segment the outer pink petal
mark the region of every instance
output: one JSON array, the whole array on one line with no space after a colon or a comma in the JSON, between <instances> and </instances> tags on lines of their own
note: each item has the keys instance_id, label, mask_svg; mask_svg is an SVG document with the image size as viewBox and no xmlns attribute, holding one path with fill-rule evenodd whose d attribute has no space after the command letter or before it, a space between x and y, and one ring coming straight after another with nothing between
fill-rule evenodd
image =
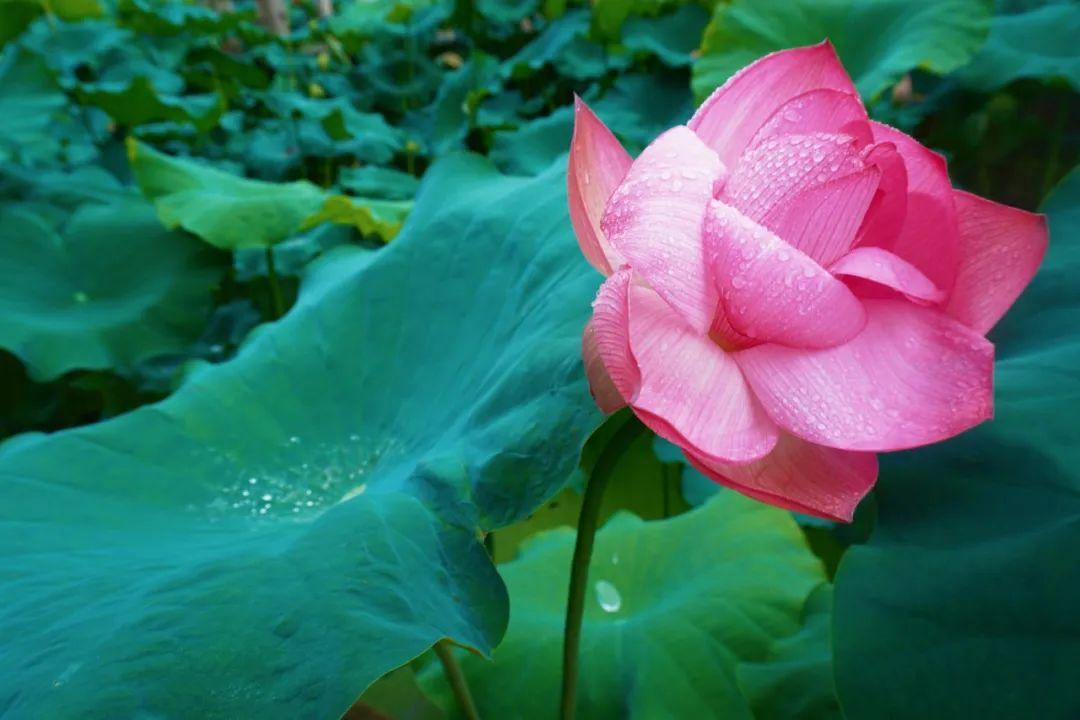
<instances>
[{"instance_id":1,"label":"outer pink petal","mask_svg":"<svg viewBox=\"0 0 1080 720\"><path fill-rule=\"evenodd\" d=\"M1045 217L993 202L962 191L955 191L955 200L960 226L960 260L956 282L945 311L980 333L986 333L1005 313L1033 277L1046 251L1048 236Z\"/></svg>"},{"instance_id":2,"label":"outer pink petal","mask_svg":"<svg viewBox=\"0 0 1080 720\"><path fill-rule=\"evenodd\" d=\"M876 193L860 229L855 243L891 248L899 236L904 224L907 211L907 173L903 159L893 143L877 143L864 149L864 159L867 164L879 170L881 174Z\"/></svg>"},{"instance_id":3,"label":"outer pink petal","mask_svg":"<svg viewBox=\"0 0 1080 720\"><path fill-rule=\"evenodd\" d=\"M855 139L846 135L817 133L806 135L791 135L768 140L743 154L724 188L723 199L756 221L762 221L773 211L789 202L808 189L865 169Z\"/></svg>"},{"instance_id":4,"label":"outer pink petal","mask_svg":"<svg viewBox=\"0 0 1080 720\"><path fill-rule=\"evenodd\" d=\"M816 88L828 88L858 95L830 43L826 41L817 45L780 51L763 57L735 74L700 106L688 124L707 145L714 149L726 165L733 166L758 130L780 106L796 96Z\"/></svg>"},{"instance_id":5,"label":"outer pink petal","mask_svg":"<svg viewBox=\"0 0 1080 720\"><path fill-rule=\"evenodd\" d=\"M650 288L630 286L630 326L631 348L641 370L641 387L630 403L644 423L664 438L707 459L746 462L769 454L777 441L778 431L756 401L732 357L709 339L690 330L676 313Z\"/></svg>"},{"instance_id":6,"label":"outer pink petal","mask_svg":"<svg viewBox=\"0 0 1080 720\"><path fill-rule=\"evenodd\" d=\"M624 267L606 280L601 286L593 303L594 313L583 333L583 357L592 394L601 410L606 413L613 412L631 401L637 393L641 380L639 369L630 348L628 292L633 271Z\"/></svg>"},{"instance_id":7,"label":"outer pink petal","mask_svg":"<svg viewBox=\"0 0 1080 720\"><path fill-rule=\"evenodd\" d=\"M608 373L601 357L594 327L591 321L585 327L582 337L582 355L591 394L599 409L606 415L614 412L627 404Z\"/></svg>"},{"instance_id":8,"label":"outer pink petal","mask_svg":"<svg viewBox=\"0 0 1080 720\"><path fill-rule=\"evenodd\" d=\"M871 122L875 141L893 143L905 164L908 191L905 216L897 238L887 248L914 265L936 285L947 293L951 291L956 275L959 253L959 229L951 184L948 177L945 160L902 132L876 122Z\"/></svg>"},{"instance_id":9,"label":"outer pink petal","mask_svg":"<svg viewBox=\"0 0 1080 720\"><path fill-rule=\"evenodd\" d=\"M763 502L799 512L829 519L850 522L859 503L875 483L878 473L876 454L834 449L806 442L787 433L782 433L772 453L757 461L742 465L712 462L687 453L688 460L699 470L716 481Z\"/></svg>"},{"instance_id":10,"label":"outer pink petal","mask_svg":"<svg viewBox=\"0 0 1080 720\"><path fill-rule=\"evenodd\" d=\"M761 341L806 348L822 348L844 343L859 333L866 321L862 304L843 282L835 278L808 256L789 245L775 235L720 201L713 201L704 224L704 238L713 273L719 288L726 317L736 331Z\"/></svg>"},{"instance_id":11,"label":"outer pink petal","mask_svg":"<svg viewBox=\"0 0 1080 720\"><path fill-rule=\"evenodd\" d=\"M715 184L721 180L724 169L718 158L687 127L679 126L664 133L648 146L634 162L623 182L612 196L604 213L602 227L610 241L636 271L702 335L708 332L717 303L716 290L708 280L701 236L702 221Z\"/></svg>"},{"instance_id":12,"label":"outer pink petal","mask_svg":"<svg viewBox=\"0 0 1080 720\"><path fill-rule=\"evenodd\" d=\"M940 303L946 295L914 266L891 252L877 247L860 247L847 254L829 269L833 274L861 278L895 289L911 299L930 304Z\"/></svg>"},{"instance_id":13,"label":"outer pink petal","mask_svg":"<svg viewBox=\"0 0 1080 720\"><path fill-rule=\"evenodd\" d=\"M622 260L607 241L601 229L601 218L605 205L631 165L632 159L612 133L581 99L575 95L575 116L573 137L571 143L567 179L568 200L571 219L580 247L587 260L604 275L609 275L622 264Z\"/></svg>"},{"instance_id":14,"label":"outer pink petal","mask_svg":"<svg viewBox=\"0 0 1080 720\"><path fill-rule=\"evenodd\" d=\"M855 243L858 231L873 200L879 183L880 172L875 166L864 169L807 189L797 194L789 201L775 205L763 218L762 224L769 228L791 245L801 250L820 264L827 267L850 250Z\"/></svg>"},{"instance_id":15,"label":"outer pink petal","mask_svg":"<svg viewBox=\"0 0 1080 720\"><path fill-rule=\"evenodd\" d=\"M866 112L858 96L847 92L824 88L818 88L796 96L779 107L755 134L748 147L752 148L769 139L794 134L803 135L816 132L849 135L855 138L860 147L871 143L873 139Z\"/></svg>"},{"instance_id":16,"label":"outer pink petal","mask_svg":"<svg viewBox=\"0 0 1080 720\"><path fill-rule=\"evenodd\" d=\"M847 344L819 351L796 350L775 345L762 345L733 354L770 417L782 427L808 441L842 449L880 451L900 450L944 440L992 416L993 347L985 338L941 312L899 300L866 300L868 323L862 332Z\"/></svg>"}]
</instances>

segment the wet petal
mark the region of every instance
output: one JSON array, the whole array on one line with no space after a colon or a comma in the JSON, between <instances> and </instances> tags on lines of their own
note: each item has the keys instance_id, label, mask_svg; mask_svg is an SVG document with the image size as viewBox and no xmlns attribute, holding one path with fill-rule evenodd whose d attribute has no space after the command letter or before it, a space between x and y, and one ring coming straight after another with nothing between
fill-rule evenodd
<instances>
[{"instance_id":1,"label":"wet petal","mask_svg":"<svg viewBox=\"0 0 1080 720\"><path fill-rule=\"evenodd\" d=\"M791 245L805 253L823 266L828 266L848 252L855 243L859 229L874 198L879 184L880 172L875 166L867 168L809 188L795 195L790 201L778 204L763 218L762 223Z\"/></svg>"},{"instance_id":2,"label":"wet petal","mask_svg":"<svg viewBox=\"0 0 1080 720\"><path fill-rule=\"evenodd\" d=\"M1048 238L1045 216L1027 212L956 190L955 198L960 230L960 257L957 279L945 311L978 332L985 333L1001 318L1034 276L1047 248Z\"/></svg>"},{"instance_id":3,"label":"wet petal","mask_svg":"<svg viewBox=\"0 0 1080 720\"><path fill-rule=\"evenodd\" d=\"M802 513L850 523L857 505L874 485L878 474L877 457L872 453L840 450L810 443L786 433L781 433L778 443L771 453L762 459L743 465L712 462L688 453L686 458L701 472L717 482L766 503Z\"/></svg>"},{"instance_id":4,"label":"wet petal","mask_svg":"<svg viewBox=\"0 0 1080 720\"><path fill-rule=\"evenodd\" d=\"M575 96L574 132L571 143L567 179L568 199L571 221L583 254L594 267L605 275L609 275L622 264L622 260L606 240L601 228L601 219L605 205L631 165L632 159L612 133L581 99Z\"/></svg>"},{"instance_id":5,"label":"wet petal","mask_svg":"<svg viewBox=\"0 0 1080 720\"><path fill-rule=\"evenodd\" d=\"M740 333L764 342L774 342L795 347L816 348L828 347L845 342L860 332L866 320L861 302L846 286L809 257L729 206L713 200L704 225L705 242L726 317L733 328Z\"/></svg>"},{"instance_id":6,"label":"wet petal","mask_svg":"<svg viewBox=\"0 0 1080 720\"><path fill-rule=\"evenodd\" d=\"M873 247L859 247L847 254L831 267L830 271L835 275L863 278L899 291L912 300L930 304L940 303L945 297L944 293L915 267L895 254L881 248Z\"/></svg>"},{"instance_id":7,"label":"wet petal","mask_svg":"<svg viewBox=\"0 0 1080 720\"><path fill-rule=\"evenodd\" d=\"M793 349L771 344L740 351L733 354L768 414L781 427L810 442L849 450L892 451L933 443L955 435L992 416L993 346L977 333L939 311L898 300L866 300L867 324L860 334L844 345L817 351Z\"/></svg>"},{"instance_id":8,"label":"wet petal","mask_svg":"<svg viewBox=\"0 0 1080 720\"><path fill-rule=\"evenodd\" d=\"M829 41L817 45L779 51L763 57L735 74L700 106L688 124L720 157L726 165L733 166L760 127L787 101L810 90L828 88L858 95Z\"/></svg>"},{"instance_id":9,"label":"wet petal","mask_svg":"<svg viewBox=\"0 0 1080 720\"><path fill-rule=\"evenodd\" d=\"M732 357L709 339L690 330L676 313L651 289L633 284L630 288L630 345L641 371L641 387L631 404L644 423L662 437L707 459L744 462L760 458L771 451L777 440L777 429L756 401Z\"/></svg>"},{"instance_id":10,"label":"wet petal","mask_svg":"<svg viewBox=\"0 0 1080 720\"><path fill-rule=\"evenodd\" d=\"M855 138L859 147L872 143L873 138L866 111L857 95L833 89L819 88L801 94L781 105L756 133L748 147L752 148L769 139L792 134L807 134L817 132L833 134L845 134Z\"/></svg>"},{"instance_id":11,"label":"wet petal","mask_svg":"<svg viewBox=\"0 0 1080 720\"><path fill-rule=\"evenodd\" d=\"M952 189L944 159L902 132L876 122L871 122L875 140L893 144L904 162L907 180L906 212L897 237L889 244L882 245L915 266L938 287L947 293L951 291L957 271L959 254L959 230Z\"/></svg>"},{"instance_id":12,"label":"wet petal","mask_svg":"<svg viewBox=\"0 0 1080 720\"><path fill-rule=\"evenodd\" d=\"M903 228L907 210L907 174L904 162L893 143L884 142L875 144L864 149L863 158L867 165L876 169L881 173L877 189L858 234L855 245L869 245L887 248L892 247Z\"/></svg>"},{"instance_id":13,"label":"wet petal","mask_svg":"<svg viewBox=\"0 0 1080 720\"><path fill-rule=\"evenodd\" d=\"M845 135L816 133L805 135L792 135L771 139L748 151L741 157L724 188L722 199L756 221L762 222L772 213L779 211L806 190L859 171L866 168L853 137Z\"/></svg>"},{"instance_id":14,"label":"wet petal","mask_svg":"<svg viewBox=\"0 0 1080 720\"><path fill-rule=\"evenodd\" d=\"M611 243L633 268L699 333L707 334L717 302L716 290L708 280L701 237L702 221L715 184L722 180L724 169L717 157L686 127L680 126L663 133L635 160L626 177L609 201L601 225Z\"/></svg>"}]
</instances>

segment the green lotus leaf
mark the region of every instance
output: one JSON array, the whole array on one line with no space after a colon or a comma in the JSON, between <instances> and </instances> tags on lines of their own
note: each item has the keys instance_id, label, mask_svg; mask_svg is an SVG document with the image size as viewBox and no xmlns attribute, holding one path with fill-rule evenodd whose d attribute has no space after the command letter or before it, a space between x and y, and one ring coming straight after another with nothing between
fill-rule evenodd
<instances>
[{"instance_id":1,"label":"green lotus leaf","mask_svg":"<svg viewBox=\"0 0 1080 720\"><path fill-rule=\"evenodd\" d=\"M829 641L829 589L821 564L809 550L790 514L724 490L699 507L671 519L646 522L626 512L615 515L598 534L589 576L581 644L578 715L584 718L817 718L840 717L832 686ZM507 635L490 660L476 657L461 657L481 717L546 720L557 715L566 596L574 533L569 527L538 534L526 542L518 558L499 567L510 592L512 613ZM423 678L432 695L453 716L456 709L440 672L429 672Z\"/></svg>"},{"instance_id":2,"label":"green lotus leaf","mask_svg":"<svg viewBox=\"0 0 1080 720\"><path fill-rule=\"evenodd\" d=\"M702 41L701 56L693 68L693 92L700 101L742 67L770 52L830 40L864 98L873 99L905 73L918 68L942 75L960 67L968 61L986 39L992 4L989 0L937 0L933 2L910 2L906 0L736 0L718 4Z\"/></svg>"},{"instance_id":3,"label":"green lotus leaf","mask_svg":"<svg viewBox=\"0 0 1080 720\"><path fill-rule=\"evenodd\" d=\"M61 142L54 131L56 123L70 121L66 111L67 99L44 62L33 54L16 46L7 46L0 54L0 162L20 161L30 165L42 160L53 160L61 151Z\"/></svg>"},{"instance_id":4,"label":"green lotus leaf","mask_svg":"<svg viewBox=\"0 0 1080 720\"><path fill-rule=\"evenodd\" d=\"M533 179L505 178L476 156L453 156L429 169L408 227L397 242L376 253L344 249L325 258L307 277L297 303L284 318L254 334L231 361L197 371L167 400L106 422L50 436L21 436L0 447L0 610L0 700L13 717L338 717L374 679L417 656L442 636L488 653L501 638L507 619L507 595L477 533L522 519L564 485L598 416L587 390L579 354L580 336L599 277L581 259L565 212L564 163Z\"/></svg>"},{"instance_id":5,"label":"green lotus leaf","mask_svg":"<svg viewBox=\"0 0 1080 720\"><path fill-rule=\"evenodd\" d=\"M193 239L162 228L151 207L136 196L106 204L86 203L69 213L54 207L47 215L37 203L8 203L0 206L0 273L6 279L0 286L0 346L20 357L35 380L49 380L75 368L92 369L128 367L150 356L179 350L198 337L210 311L212 292L222 274L222 265L206 247Z\"/></svg>"},{"instance_id":6,"label":"green lotus leaf","mask_svg":"<svg viewBox=\"0 0 1080 720\"><path fill-rule=\"evenodd\" d=\"M836 580L837 685L847 718L1071 718L1080 706L1080 689L1074 673L1080 661L1080 647L1070 639L1080 635L1080 577L1075 571L1080 542L1080 434L1073 411L1080 400L1080 284L1080 170L1073 170L1043 207L1050 221L1050 249L1034 282L991 335L997 346L994 420L945 444L884 458L877 494L878 522L867 544L852 547L842 559Z\"/></svg>"},{"instance_id":7,"label":"green lotus leaf","mask_svg":"<svg viewBox=\"0 0 1080 720\"><path fill-rule=\"evenodd\" d=\"M1063 78L1076 90L1080 90L1080 55L1076 48L1076 40L1080 35L1080 10L1075 3L1066 0L1058 2L1051 1L1041 5L1037 5L1015 13L1000 13L994 17L986 43L972 61L958 73L959 79L966 84L984 91L992 90L1020 78Z\"/></svg>"}]
</instances>

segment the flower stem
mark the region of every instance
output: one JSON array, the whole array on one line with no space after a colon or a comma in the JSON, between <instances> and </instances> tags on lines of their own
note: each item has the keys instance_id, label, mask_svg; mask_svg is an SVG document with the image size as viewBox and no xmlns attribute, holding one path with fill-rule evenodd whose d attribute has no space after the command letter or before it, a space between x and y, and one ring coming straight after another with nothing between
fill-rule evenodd
<instances>
[{"instance_id":1,"label":"flower stem","mask_svg":"<svg viewBox=\"0 0 1080 720\"><path fill-rule=\"evenodd\" d=\"M465 677L453 653L450 641L446 639L442 639L435 644L433 648L443 667L445 675L450 685L455 698L464 717L468 720L479 720L479 716Z\"/></svg>"},{"instance_id":2,"label":"flower stem","mask_svg":"<svg viewBox=\"0 0 1080 720\"><path fill-rule=\"evenodd\" d=\"M561 720L574 720L576 709L576 699L579 669L579 649L588 574L603 495L620 457L645 428L631 416L615 433L602 452L591 472L587 482L578 521L576 541L571 566L566 618L564 630L563 667L560 713Z\"/></svg>"},{"instance_id":3,"label":"flower stem","mask_svg":"<svg viewBox=\"0 0 1080 720\"><path fill-rule=\"evenodd\" d=\"M279 279L277 274L274 260L273 247L269 246L265 248L265 257L275 319L281 318L285 313L284 304Z\"/></svg>"}]
</instances>

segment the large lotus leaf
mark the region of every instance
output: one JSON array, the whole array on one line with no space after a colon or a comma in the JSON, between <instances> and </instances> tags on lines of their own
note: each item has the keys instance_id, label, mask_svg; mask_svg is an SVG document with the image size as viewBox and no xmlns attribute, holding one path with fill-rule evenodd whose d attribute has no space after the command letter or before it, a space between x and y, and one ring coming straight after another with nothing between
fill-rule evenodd
<instances>
[{"instance_id":1,"label":"large lotus leaf","mask_svg":"<svg viewBox=\"0 0 1080 720\"><path fill-rule=\"evenodd\" d=\"M877 491L878 522L868 544L850 549L840 564L836 585L837 684L848 718L1076 718L1080 712L1080 687L1075 678L1080 663L1080 615L1080 576L1075 569L1080 550L1080 429L1075 418L1080 396L1080 285L1080 170L1074 170L1044 207L1050 219L1050 250L1034 283L991 336L998 346L995 419L945 445L886 457Z\"/></svg>"},{"instance_id":2,"label":"large lotus leaf","mask_svg":"<svg viewBox=\"0 0 1080 720\"><path fill-rule=\"evenodd\" d=\"M503 634L507 615L506 592L477 537L478 531L522 519L564 484L597 417L580 362L580 336L599 277L582 261L565 213L564 164L530 180L505 178L479 157L455 155L430 168L409 226L398 241L380 252L341 251L325 259L306 280L297 305L282 319L250 338L235 359L194 373L170 399L107 422L48 437L25 436L0 447L0 706L15 717L335 718L377 677L418 655L444 635L488 653Z\"/></svg>"},{"instance_id":3,"label":"large lotus leaf","mask_svg":"<svg viewBox=\"0 0 1080 720\"><path fill-rule=\"evenodd\" d=\"M84 204L69 215L60 209L13 203L0 206L0 326L0 345L22 359L33 379L48 380L76 368L98 369L130 366L149 356L179 350L199 336L210 310L212 294L223 268L205 246L191 238L162 228L151 207L135 195L109 204Z\"/></svg>"},{"instance_id":4,"label":"large lotus leaf","mask_svg":"<svg viewBox=\"0 0 1080 720\"><path fill-rule=\"evenodd\" d=\"M144 195L155 203L159 218L168 227L182 227L217 247L231 250L255 247L269 247L309 227L325 221L353 225L364 234L376 234L387 241L397 234L409 205L391 201L361 199L331 194L309 182L273 183L239 177L195 161L171 157L131 140L128 144L129 159L138 184Z\"/></svg>"},{"instance_id":5,"label":"large lotus leaf","mask_svg":"<svg viewBox=\"0 0 1080 720\"><path fill-rule=\"evenodd\" d=\"M65 20L75 20L102 15L103 9L99 0L0 0L0 46L8 40L17 36L37 17L47 13L51 15L50 21L55 24L57 18Z\"/></svg>"},{"instance_id":6,"label":"large lotus leaf","mask_svg":"<svg viewBox=\"0 0 1080 720\"><path fill-rule=\"evenodd\" d=\"M831 40L860 92L867 98L875 97L904 73L918 68L943 75L965 64L985 39L991 12L990 0L936 0L932 2L912 2L908 0L738 0L718 4L702 41L702 55L693 68L693 93L702 100L736 71L761 56L777 50Z\"/></svg>"},{"instance_id":7,"label":"large lotus leaf","mask_svg":"<svg viewBox=\"0 0 1080 720\"><path fill-rule=\"evenodd\" d=\"M729 492L719 493L700 507L668 520L646 522L628 513L616 514L598 534L590 571L582 637L578 716L592 720L623 718L822 718L839 716L832 685L828 618L829 596L823 568L807 547L790 514ZM493 662L472 656L461 658L482 717L547 720L557 715L563 627L573 531L565 528L545 532L526 543L519 558L499 567L511 594L511 619L505 640L494 652ZM455 708L440 674L429 673L425 682L447 711Z\"/></svg>"},{"instance_id":8,"label":"large lotus leaf","mask_svg":"<svg viewBox=\"0 0 1080 720\"><path fill-rule=\"evenodd\" d=\"M1002 13L994 16L987 42L969 64L960 71L959 78L965 83L982 90L992 90L1019 78L1063 78L1080 91L1080 55L1077 51L1076 41L1080 34L1080 7L1074 2L1064 0L1026 9L1015 13Z\"/></svg>"}]
</instances>

